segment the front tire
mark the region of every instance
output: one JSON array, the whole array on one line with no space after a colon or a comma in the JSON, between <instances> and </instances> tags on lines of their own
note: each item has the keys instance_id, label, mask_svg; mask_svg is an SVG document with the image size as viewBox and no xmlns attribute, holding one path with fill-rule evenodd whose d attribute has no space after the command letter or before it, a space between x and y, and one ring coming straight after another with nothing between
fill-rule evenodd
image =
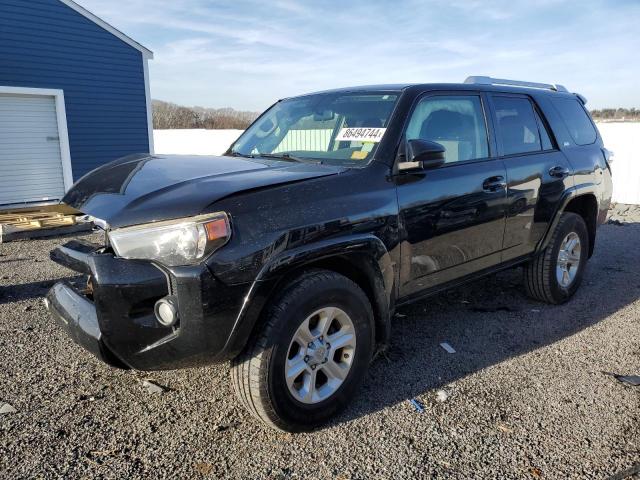
<instances>
[{"instance_id":1,"label":"front tire","mask_svg":"<svg viewBox=\"0 0 640 480\"><path fill-rule=\"evenodd\" d=\"M268 308L262 325L250 338L243 352L232 361L231 375L235 391L242 404L257 418L272 428L291 432L309 430L322 424L344 407L351 399L363 380L373 352L374 338L372 308L366 295L353 281L337 273L323 270L315 270L305 274L288 284Z\"/></svg>"},{"instance_id":2,"label":"front tire","mask_svg":"<svg viewBox=\"0 0 640 480\"><path fill-rule=\"evenodd\" d=\"M589 246L589 238L586 225L582 217L574 213L563 213L545 251L524 266L524 281L527 294L534 299L551 304L562 304L572 297L580 286L588 258Z\"/></svg>"}]
</instances>

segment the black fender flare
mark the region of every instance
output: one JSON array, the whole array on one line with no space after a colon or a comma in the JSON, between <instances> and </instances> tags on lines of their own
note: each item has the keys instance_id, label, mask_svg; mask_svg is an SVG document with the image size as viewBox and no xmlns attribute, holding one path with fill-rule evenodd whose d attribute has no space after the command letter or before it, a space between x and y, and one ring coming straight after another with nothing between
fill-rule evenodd
<instances>
[{"instance_id":1,"label":"black fender flare","mask_svg":"<svg viewBox=\"0 0 640 480\"><path fill-rule=\"evenodd\" d=\"M332 259L345 260L360 269L370 280L370 295L376 315L376 342L383 345L388 343L390 332L390 321L395 301L396 270L395 265L385 245L377 236L367 234L343 236L324 240L285 251L274 257L263 265L245 297L224 349L227 357L234 357L243 349L260 317L261 312L282 282L293 273L300 272L307 268L312 268Z\"/></svg>"},{"instance_id":2,"label":"black fender flare","mask_svg":"<svg viewBox=\"0 0 640 480\"><path fill-rule=\"evenodd\" d=\"M550 223L544 235L536 247L535 253L538 254L545 250L559 221L562 214L565 210L568 204L575 198L586 195L593 195L598 203L598 210L600 205L600 201L598 195L597 185L590 183L576 185L566 190L558 205L559 205L554 214L553 219Z\"/></svg>"}]
</instances>

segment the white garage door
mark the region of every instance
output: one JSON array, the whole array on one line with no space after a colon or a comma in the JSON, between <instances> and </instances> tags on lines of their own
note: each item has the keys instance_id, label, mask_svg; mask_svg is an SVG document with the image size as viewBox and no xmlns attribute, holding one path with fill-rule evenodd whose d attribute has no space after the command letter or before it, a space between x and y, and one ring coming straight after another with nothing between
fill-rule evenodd
<instances>
[{"instance_id":1,"label":"white garage door","mask_svg":"<svg viewBox=\"0 0 640 480\"><path fill-rule=\"evenodd\" d=\"M43 202L60 199L64 194L64 181L60 143L57 120L55 97L51 96L4 94L0 94L0 206L18 204Z\"/></svg>"}]
</instances>

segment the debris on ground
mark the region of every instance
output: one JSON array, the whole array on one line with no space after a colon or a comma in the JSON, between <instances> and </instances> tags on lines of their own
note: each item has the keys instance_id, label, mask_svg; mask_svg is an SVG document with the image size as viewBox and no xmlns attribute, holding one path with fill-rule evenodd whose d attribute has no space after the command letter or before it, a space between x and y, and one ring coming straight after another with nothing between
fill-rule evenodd
<instances>
[{"instance_id":1,"label":"debris on ground","mask_svg":"<svg viewBox=\"0 0 640 480\"><path fill-rule=\"evenodd\" d=\"M456 351L450 344L446 342L443 342L439 344L444 350L451 354L456 353Z\"/></svg>"},{"instance_id":2,"label":"debris on ground","mask_svg":"<svg viewBox=\"0 0 640 480\"><path fill-rule=\"evenodd\" d=\"M639 473L640 473L640 463L635 463L633 466L625 470L619 472L607 478L607 480L623 480L627 478L631 477Z\"/></svg>"},{"instance_id":3,"label":"debris on ground","mask_svg":"<svg viewBox=\"0 0 640 480\"><path fill-rule=\"evenodd\" d=\"M542 470L536 467L530 467L529 470L530 474L535 478L541 478L542 476Z\"/></svg>"},{"instance_id":4,"label":"debris on ground","mask_svg":"<svg viewBox=\"0 0 640 480\"><path fill-rule=\"evenodd\" d=\"M142 381L142 385L148 392L149 393L154 394L158 394L163 393L170 390L168 389L170 388L160 385L154 381L152 380L146 379Z\"/></svg>"},{"instance_id":5,"label":"debris on ground","mask_svg":"<svg viewBox=\"0 0 640 480\"><path fill-rule=\"evenodd\" d=\"M610 225L621 226L625 226L625 223L621 222L620 220L614 219L610 219L606 222Z\"/></svg>"},{"instance_id":6,"label":"debris on ground","mask_svg":"<svg viewBox=\"0 0 640 480\"><path fill-rule=\"evenodd\" d=\"M513 431L512 429L503 424L499 424L495 427L499 430L505 433L512 433Z\"/></svg>"},{"instance_id":7,"label":"debris on ground","mask_svg":"<svg viewBox=\"0 0 640 480\"><path fill-rule=\"evenodd\" d=\"M449 397L449 393L445 390L438 390L436 393L436 400L441 403L445 402Z\"/></svg>"},{"instance_id":8,"label":"debris on ground","mask_svg":"<svg viewBox=\"0 0 640 480\"><path fill-rule=\"evenodd\" d=\"M89 452L90 455L94 457L98 457L111 456L119 450L118 448L111 448L113 449L105 450L93 450Z\"/></svg>"},{"instance_id":9,"label":"debris on ground","mask_svg":"<svg viewBox=\"0 0 640 480\"><path fill-rule=\"evenodd\" d=\"M218 432L222 432L227 430L238 425L238 423L230 422L228 423L222 423L214 425L214 430Z\"/></svg>"},{"instance_id":10,"label":"debris on ground","mask_svg":"<svg viewBox=\"0 0 640 480\"><path fill-rule=\"evenodd\" d=\"M0 402L0 414L9 414L16 413L17 411L13 406L8 403L2 402Z\"/></svg>"},{"instance_id":11,"label":"debris on ground","mask_svg":"<svg viewBox=\"0 0 640 480\"><path fill-rule=\"evenodd\" d=\"M408 401L410 402L418 413L422 413L424 412L424 408L423 404L419 401L415 399L412 399Z\"/></svg>"},{"instance_id":12,"label":"debris on ground","mask_svg":"<svg viewBox=\"0 0 640 480\"><path fill-rule=\"evenodd\" d=\"M632 386L640 386L640 375L626 375L628 376L620 375L615 375L614 373L614 377L621 382L624 383L628 384Z\"/></svg>"},{"instance_id":13,"label":"debris on ground","mask_svg":"<svg viewBox=\"0 0 640 480\"><path fill-rule=\"evenodd\" d=\"M205 462L195 463L195 468L197 472L203 475L208 475L213 471L214 467L212 464Z\"/></svg>"},{"instance_id":14,"label":"debris on ground","mask_svg":"<svg viewBox=\"0 0 640 480\"><path fill-rule=\"evenodd\" d=\"M603 374L613 377L622 383L624 383L633 386L640 386L640 375L623 375L605 371L602 371Z\"/></svg>"}]
</instances>

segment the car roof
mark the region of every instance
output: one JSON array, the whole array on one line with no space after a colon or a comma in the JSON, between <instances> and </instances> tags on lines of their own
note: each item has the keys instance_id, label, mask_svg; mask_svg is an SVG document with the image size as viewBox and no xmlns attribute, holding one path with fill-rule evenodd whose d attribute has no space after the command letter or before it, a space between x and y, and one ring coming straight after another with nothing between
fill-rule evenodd
<instances>
[{"instance_id":1,"label":"car roof","mask_svg":"<svg viewBox=\"0 0 640 480\"><path fill-rule=\"evenodd\" d=\"M431 91L480 91L522 94L536 95L545 94L556 96L575 98L575 94L542 88L536 88L520 86L496 85L492 85L465 83L407 83L403 84L387 84L356 86L337 88L305 94L289 98L297 98L310 95L321 94L358 93L384 93L409 91L413 93L421 93Z\"/></svg>"}]
</instances>

